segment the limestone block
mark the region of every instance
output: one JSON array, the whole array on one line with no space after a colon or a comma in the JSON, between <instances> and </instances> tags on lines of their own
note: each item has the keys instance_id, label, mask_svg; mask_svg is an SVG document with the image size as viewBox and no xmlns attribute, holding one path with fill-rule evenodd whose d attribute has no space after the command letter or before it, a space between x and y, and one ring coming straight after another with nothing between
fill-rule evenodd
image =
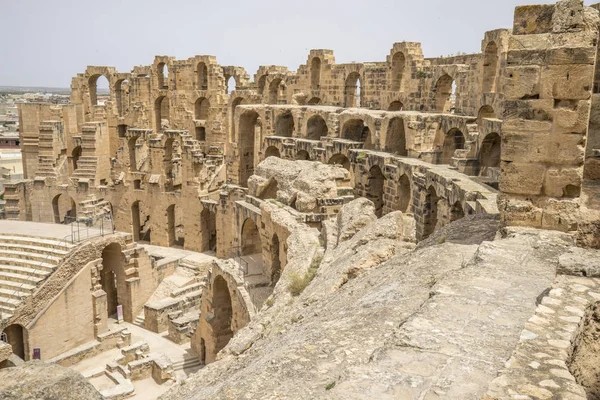
<instances>
[{"instance_id":1,"label":"limestone block","mask_svg":"<svg viewBox=\"0 0 600 400\"><path fill-rule=\"evenodd\" d=\"M542 227L545 229L557 230L565 232L577 230L579 216L579 203L575 200L567 200L547 199L543 212L542 221Z\"/></svg>"},{"instance_id":2,"label":"limestone block","mask_svg":"<svg viewBox=\"0 0 600 400\"><path fill-rule=\"evenodd\" d=\"M508 100L504 102L504 108L502 117L504 120L515 119L542 121L552 121L552 116L554 108L554 100L549 98L542 100Z\"/></svg>"},{"instance_id":3,"label":"limestone block","mask_svg":"<svg viewBox=\"0 0 600 400\"><path fill-rule=\"evenodd\" d=\"M514 16L513 35L530 35L551 32L553 25L553 16L555 8L554 5L528 5L526 6L516 7Z\"/></svg>"},{"instance_id":4,"label":"limestone block","mask_svg":"<svg viewBox=\"0 0 600 400\"><path fill-rule=\"evenodd\" d=\"M527 65L544 65L548 63L549 52L545 49L529 49L525 50L512 50L507 53L507 65L511 66L514 65L524 66Z\"/></svg>"},{"instance_id":5,"label":"limestone block","mask_svg":"<svg viewBox=\"0 0 600 400\"><path fill-rule=\"evenodd\" d=\"M555 65L547 66L542 69L541 78L541 98L552 98L564 100L574 100L578 99L585 100L590 98L594 74L594 65L588 65L566 64L564 65Z\"/></svg>"},{"instance_id":6,"label":"limestone block","mask_svg":"<svg viewBox=\"0 0 600 400\"><path fill-rule=\"evenodd\" d=\"M600 179L600 159L588 158L585 163L584 174L584 178L592 180L593 179L597 180Z\"/></svg>"},{"instance_id":7,"label":"limestone block","mask_svg":"<svg viewBox=\"0 0 600 400\"><path fill-rule=\"evenodd\" d=\"M584 28L584 8L582 0L562 0L557 3L555 9L552 20L553 26L552 30L556 33L570 31L580 30Z\"/></svg>"},{"instance_id":8,"label":"limestone block","mask_svg":"<svg viewBox=\"0 0 600 400\"><path fill-rule=\"evenodd\" d=\"M572 101L559 101L554 103L558 108L554 109L552 131L554 133L585 133L588 126L588 120L590 105L590 101L580 101L576 102Z\"/></svg>"},{"instance_id":9,"label":"limestone block","mask_svg":"<svg viewBox=\"0 0 600 400\"><path fill-rule=\"evenodd\" d=\"M549 49L547 51L543 64L555 65L572 64L586 64L593 65L595 62L595 58L596 48L592 46L586 46L587 43L583 43L583 47L565 47Z\"/></svg>"},{"instance_id":10,"label":"limestone block","mask_svg":"<svg viewBox=\"0 0 600 400\"><path fill-rule=\"evenodd\" d=\"M584 150L581 144L584 138L583 135L575 134L559 134L527 133L523 134L519 133L505 133L502 148L502 161L519 162L548 163L553 164L578 165L583 163L584 155Z\"/></svg>"},{"instance_id":11,"label":"limestone block","mask_svg":"<svg viewBox=\"0 0 600 400\"><path fill-rule=\"evenodd\" d=\"M556 168L550 167L546 172L544 183L544 193L549 196L556 197L574 197L580 189L582 180L583 171L583 167L573 168Z\"/></svg>"},{"instance_id":12,"label":"limestone block","mask_svg":"<svg viewBox=\"0 0 600 400\"><path fill-rule=\"evenodd\" d=\"M504 94L507 99L516 99L531 98L540 94L540 67L536 66L526 66L524 67L507 67L506 69L504 83Z\"/></svg>"},{"instance_id":13,"label":"limestone block","mask_svg":"<svg viewBox=\"0 0 600 400\"><path fill-rule=\"evenodd\" d=\"M502 173L500 183L500 191L508 193L537 195L541 194L546 167L542 164L532 163L516 163L502 161Z\"/></svg>"},{"instance_id":14,"label":"limestone block","mask_svg":"<svg viewBox=\"0 0 600 400\"><path fill-rule=\"evenodd\" d=\"M541 227L542 211L543 210L533 205L531 201L509 197L503 193L498 196L498 204L502 222L509 225L518 226Z\"/></svg>"}]
</instances>

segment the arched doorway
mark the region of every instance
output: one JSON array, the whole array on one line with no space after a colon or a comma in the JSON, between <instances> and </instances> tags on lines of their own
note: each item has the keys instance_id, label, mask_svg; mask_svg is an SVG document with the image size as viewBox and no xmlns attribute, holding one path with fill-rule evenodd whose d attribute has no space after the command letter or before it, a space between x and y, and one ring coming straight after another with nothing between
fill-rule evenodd
<instances>
[{"instance_id":1,"label":"arched doorway","mask_svg":"<svg viewBox=\"0 0 600 400\"><path fill-rule=\"evenodd\" d=\"M159 89L168 89L169 72L168 67L164 62L162 62L157 65L158 88Z\"/></svg>"},{"instance_id":2,"label":"arched doorway","mask_svg":"<svg viewBox=\"0 0 600 400\"><path fill-rule=\"evenodd\" d=\"M228 76L230 77L226 77L226 90L227 94L231 94L232 92L236 90L237 86L237 81L235 77L233 76Z\"/></svg>"},{"instance_id":3,"label":"arched doorway","mask_svg":"<svg viewBox=\"0 0 600 400\"><path fill-rule=\"evenodd\" d=\"M134 241L139 241L142 236L141 229L140 203L140 201L134 201L131 206L132 228L132 232Z\"/></svg>"},{"instance_id":4,"label":"arched doorway","mask_svg":"<svg viewBox=\"0 0 600 400\"><path fill-rule=\"evenodd\" d=\"M81 146L77 146L73 149L72 154L72 163L73 171L76 171L78 168L78 162L80 158L82 153L82 149Z\"/></svg>"},{"instance_id":5,"label":"arched doorway","mask_svg":"<svg viewBox=\"0 0 600 400\"><path fill-rule=\"evenodd\" d=\"M184 216L182 212L180 207L176 207L176 205L172 204L167 209L167 219L168 247L179 247L183 248L185 243L184 232Z\"/></svg>"},{"instance_id":6,"label":"arched doorway","mask_svg":"<svg viewBox=\"0 0 600 400\"><path fill-rule=\"evenodd\" d=\"M88 81L90 101L91 106L104 105L104 100L100 101L99 91L101 90L106 93L105 97L109 99L110 93L110 87L109 82L106 76L97 74L90 77Z\"/></svg>"},{"instance_id":7,"label":"arched doorway","mask_svg":"<svg viewBox=\"0 0 600 400\"><path fill-rule=\"evenodd\" d=\"M292 137L294 130L294 118L290 112L284 112L277 117L276 123L275 136L284 137Z\"/></svg>"},{"instance_id":8,"label":"arched doorway","mask_svg":"<svg viewBox=\"0 0 600 400\"><path fill-rule=\"evenodd\" d=\"M217 276L213 283L213 296L211 304L213 309L214 317L210 322L215 340L214 355L215 356L226 346L233 336L232 323L233 308L230 294L227 282L221 276Z\"/></svg>"},{"instance_id":9,"label":"arched doorway","mask_svg":"<svg viewBox=\"0 0 600 400\"><path fill-rule=\"evenodd\" d=\"M195 119L198 120L208 120L209 118L210 103L209 100L203 97L201 97L196 100L195 105Z\"/></svg>"},{"instance_id":10,"label":"arched doorway","mask_svg":"<svg viewBox=\"0 0 600 400\"><path fill-rule=\"evenodd\" d=\"M402 102L398 101L392 101L388 107L388 111L402 111L404 108L404 106Z\"/></svg>"},{"instance_id":11,"label":"arched doorway","mask_svg":"<svg viewBox=\"0 0 600 400\"><path fill-rule=\"evenodd\" d=\"M307 139L314 140L320 140L320 138L328 135L328 130L327 125L324 119L319 115L314 115L308 119L307 124Z\"/></svg>"},{"instance_id":12,"label":"arched doorway","mask_svg":"<svg viewBox=\"0 0 600 400\"><path fill-rule=\"evenodd\" d=\"M115 91L116 103L118 115L122 117L122 116L126 115L129 110L129 84L128 80L122 79L116 82L115 87Z\"/></svg>"},{"instance_id":13,"label":"arched doorway","mask_svg":"<svg viewBox=\"0 0 600 400\"><path fill-rule=\"evenodd\" d=\"M496 77L499 57L498 52L498 47L494 41L488 43L485 50L483 68L483 76L482 93L494 93L496 90Z\"/></svg>"},{"instance_id":14,"label":"arched doorway","mask_svg":"<svg viewBox=\"0 0 600 400\"><path fill-rule=\"evenodd\" d=\"M199 62L197 65L196 73L197 77L197 89L200 90L207 90L208 88L208 70L207 65L203 62Z\"/></svg>"},{"instance_id":15,"label":"arched doorway","mask_svg":"<svg viewBox=\"0 0 600 400\"><path fill-rule=\"evenodd\" d=\"M456 150L464 149L465 145L465 138L462 132L455 128L449 131L445 136L443 146L441 157L440 164L450 164L454 155Z\"/></svg>"},{"instance_id":16,"label":"arched doorway","mask_svg":"<svg viewBox=\"0 0 600 400\"><path fill-rule=\"evenodd\" d=\"M335 154L329 159L328 164L333 165L340 165L347 170L350 171L351 165L350 161L349 160L345 155L338 153L339 154Z\"/></svg>"},{"instance_id":17,"label":"arched doorway","mask_svg":"<svg viewBox=\"0 0 600 400\"><path fill-rule=\"evenodd\" d=\"M265 158L272 157L282 158L280 156L280 152L278 148L274 146L270 146L266 149L265 154Z\"/></svg>"},{"instance_id":18,"label":"arched doorway","mask_svg":"<svg viewBox=\"0 0 600 400\"><path fill-rule=\"evenodd\" d=\"M345 82L345 107L348 108L361 107L363 95L361 91L361 80L359 72L351 72L348 76Z\"/></svg>"},{"instance_id":19,"label":"arched doorway","mask_svg":"<svg viewBox=\"0 0 600 400\"><path fill-rule=\"evenodd\" d=\"M487 105L485 105L480 108L478 115L477 123L480 129L482 127L482 123L484 119L494 119L496 118L496 114L494 110L491 106Z\"/></svg>"},{"instance_id":20,"label":"arched doorway","mask_svg":"<svg viewBox=\"0 0 600 400\"><path fill-rule=\"evenodd\" d=\"M54 197L52 201L54 223L67 224L71 223L75 221L77 216L77 209L75 201L69 196L65 194L59 194Z\"/></svg>"},{"instance_id":21,"label":"arched doorway","mask_svg":"<svg viewBox=\"0 0 600 400\"><path fill-rule=\"evenodd\" d=\"M17 356L23 360L25 360L25 349L24 330L23 326L17 324L13 324L6 327L2 332L2 340L11 345L13 353Z\"/></svg>"},{"instance_id":22,"label":"arched doorway","mask_svg":"<svg viewBox=\"0 0 600 400\"><path fill-rule=\"evenodd\" d=\"M404 213L410 213L410 206L412 198L412 191L410 181L407 175L403 174L400 178L398 184L398 193L399 197L398 210Z\"/></svg>"},{"instance_id":23,"label":"arched doorway","mask_svg":"<svg viewBox=\"0 0 600 400\"><path fill-rule=\"evenodd\" d=\"M239 184L242 186L247 186L248 178L253 174L254 168L254 162L255 152L254 148L255 144L255 133L258 114L253 111L247 111L240 118L239 150L240 159L239 166Z\"/></svg>"},{"instance_id":24,"label":"arched doorway","mask_svg":"<svg viewBox=\"0 0 600 400\"><path fill-rule=\"evenodd\" d=\"M375 207L375 214L378 218L382 217L383 213L384 201L384 194L385 178L379 166L373 166L369 172L368 179L368 183L366 187L366 198L370 200L374 203Z\"/></svg>"},{"instance_id":25,"label":"arched doorway","mask_svg":"<svg viewBox=\"0 0 600 400\"><path fill-rule=\"evenodd\" d=\"M280 244L278 236L274 234L272 239L271 248L271 285L275 286L279 279L281 275L280 249Z\"/></svg>"},{"instance_id":26,"label":"arched doorway","mask_svg":"<svg viewBox=\"0 0 600 400\"><path fill-rule=\"evenodd\" d=\"M501 137L496 133L491 133L486 136L482 142L479 154L479 161L480 167L479 176L489 176L493 169L499 169L501 160Z\"/></svg>"},{"instance_id":27,"label":"arched doorway","mask_svg":"<svg viewBox=\"0 0 600 400\"><path fill-rule=\"evenodd\" d=\"M436 106L435 108L437 112L444 113L450 113L453 107L453 103L454 99L452 99L453 94L455 86L453 78L446 74L439 78L436 84L434 89L435 95Z\"/></svg>"},{"instance_id":28,"label":"arched doorway","mask_svg":"<svg viewBox=\"0 0 600 400\"><path fill-rule=\"evenodd\" d=\"M297 151L295 159L298 160L310 160L310 156L308 152L304 150Z\"/></svg>"},{"instance_id":29,"label":"arched doorway","mask_svg":"<svg viewBox=\"0 0 600 400\"><path fill-rule=\"evenodd\" d=\"M398 52L393 55L392 60L392 83L391 87L392 91L402 91L403 87L403 78L406 61L404 54L402 52Z\"/></svg>"},{"instance_id":30,"label":"arched doorway","mask_svg":"<svg viewBox=\"0 0 600 400\"><path fill-rule=\"evenodd\" d=\"M109 316L116 314L118 305L121 304L119 297L119 282L123 282L124 264L124 258L121 247L118 243L112 243L104 248L102 255L102 269L100 272L100 282L102 289L107 294L107 311Z\"/></svg>"},{"instance_id":31,"label":"arched doorway","mask_svg":"<svg viewBox=\"0 0 600 400\"><path fill-rule=\"evenodd\" d=\"M217 243L216 218L216 214L207 209L203 209L200 216L201 222L202 247L202 251L216 251Z\"/></svg>"},{"instance_id":32,"label":"arched doorway","mask_svg":"<svg viewBox=\"0 0 600 400\"><path fill-rule=\"evenodd\" d=\"M357 142L361 142L363 139L363 135L365 127L364 121L360 119L351 119L344 124L342 130L342 138L345 139Z\"/></svg>"},{"instance_id":33,"label":"arched doorway","mask_svg":"<svg viewBox=\"0 0 600 400\"><path fill-rule=\"evenodd\" d=\"M128 144L129 156L130 172L134 172L138 171L137 162L137 156L136 143L138 138L139 137L135 136L129 139Z\"/></svg>"},{"instance_id":34,"label":"arched doorway","mask_svg":"<svg viewBox=\"0 0 600 400\"><path fill-rule=\"evenodd\" d=\"M163 129L163 127L169 127L170 111L170 105L169 98L165 96L161 96L156 99L154 108L155 114L155 132L161 132Z\"/></svg>"},{"instance_id":35,"label":"arched doorway","mask_svg":"<svg viewBox=\"0 0 600 400\"><path fill-rule=\"evenodd\" d=\"M242 226L241 235L241 256L261 254L262 250L260 236L258 229L254 221L250 217L244 221Z\"/></svg>"},{"instance_id":36,"label":"arched doorway","mask_svg":"<svg viewBox=\"0 0 600 400\"><path fill-rule=\"evenodd\" d=\"M399 156L406 156L408 155L406 147L406 139L405 135L404 122L402 118L397 117L390 120L386 134L385 151L395 154Z\"/></svg>"},{"instance_id":37,"label":"arched doorway","mask_svg":"<svg viewBox=\"0 0 600 400\"><path fill-rule=\"evenodd\" d=\"M278 78L277 78L272 81L271 82L269 86L269 104L278 104L283 91L282 86L282 80Z\"/></svg>"},{"instance_id":38,"label":"arched doorway","mask_svg":"<svg viewBox=\"0 0 600 400\"><path fill-rule=\"evenodd\" d=\"M424 214L423 219L424 219L423 240L429 236L434 232L436 227L438 223L438 206L439 198L434 187L435 186L430 186L426 194Z\"/></svg>"},{"instance_id":39,"label":"arched doorway","mask_svg":"<svg viewBox=\"0 0 600 400\"><path fill-rule=\"evenodd\" d=\"M319 90L321 75L321 61L319 57L315 57L312 59L311 66L311 86L312 90Z\"/></svg>"}]
</instances>

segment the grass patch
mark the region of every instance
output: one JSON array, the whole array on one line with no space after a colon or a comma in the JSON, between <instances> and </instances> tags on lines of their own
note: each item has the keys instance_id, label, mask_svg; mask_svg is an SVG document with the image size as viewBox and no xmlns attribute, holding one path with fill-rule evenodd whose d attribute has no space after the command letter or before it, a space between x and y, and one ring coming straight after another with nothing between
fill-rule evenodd
<instances>
[{"instance_id":1,"label":"grass patch","mask_svg":"<svg viewBox=\"0 0 600 400\"><path fill-rule=\"evenodd\" d=\"M290 278L290 282L288 286L288 289L292 296L299 296L315 277L320 264L322 259L322 255L316 255L313 259L309 268L303 275L293 273Z\"/></svg>"},{"instance_id":2,"label":"grass patch","mask_svg":"<svg viewBox=\"0 0 600 400\"><path fill-rule=\"evenodd\" d=\"M335 380L334 382L329 383L325 388L326 391L328 391L334 388L336 384Z\"/></svg>"}]
</instances>

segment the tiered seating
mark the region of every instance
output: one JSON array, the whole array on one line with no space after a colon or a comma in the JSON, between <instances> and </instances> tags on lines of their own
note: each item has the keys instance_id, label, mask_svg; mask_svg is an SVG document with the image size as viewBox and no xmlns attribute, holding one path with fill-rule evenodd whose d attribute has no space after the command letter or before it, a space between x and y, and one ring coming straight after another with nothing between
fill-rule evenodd
<instances>
[{"instance_id":1,"label":"tiered seating","mask_svg":"<svg viewBox=\"0 0 600 400\"><path fill-rule=\"evenodd\" d=\"M70 251L75 246L57 239L14 235L3 232L0 236L0 319L10 318L19 304L30 295L42 284L57 267L60 262Z\"/></svg>"}]
</instances>

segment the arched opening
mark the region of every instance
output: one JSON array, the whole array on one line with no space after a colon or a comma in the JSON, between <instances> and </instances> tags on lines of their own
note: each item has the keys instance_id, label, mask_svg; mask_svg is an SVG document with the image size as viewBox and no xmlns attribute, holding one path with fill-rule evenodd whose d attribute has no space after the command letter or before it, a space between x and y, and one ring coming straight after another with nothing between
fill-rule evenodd
<instances>
[{"instance_id":1,"label":"arched opening","mask_svg":"<svg viewBox=\"0 0 600 400\"><path fill-rule=\"evenodd\" d=\"M72 163L73 171L76 171L78 168L78 162L81 156L82 150L81 146L77 146L73 149L72 154Z\"/></svg>"},{"instance_id":2,"label":"arched opening","mask_svg":"<svg viewBox=\"0 0 600 400\"><path fill-rule=\"evenodd\" d=\"M259 198L263 200L272 199L277 199L278 185L278 183L275 179L271 178L268 184L264 187L259 196Z\"/></svg>"},{"instance_id":3,"label":"arched opening","mask_svg":"<svg viewBox=\"0 0 600 400\"><path fill-rule=\"evenodd\" d=\"M272 81L271 82L269 86L269 104L278 104L280 99L281 92L283 92L282 86L282 80L278 78L277 78Z\"/></svg>"},{"instance_id":4,"label":"arched opening","mask_svg":"<svg viewBox=\"0 0 600 400\"><path fill-rule=\"evenodd\" d=\"M308 119L307 124L307 138L311 140L320 140L320 138L328 135L328 130L327 125L324 119L319 115L315 115Z\"/></svg>"},{"instance_id":5,"label":"arched opening","mask_svg":"<svg viewBox=\"0 0 600 400\"><path fill-rule=\"evenodd\" d=\"M450 222L453 222L464 217L465 216L464 211L462 205L458 200L457 202L455 202L451 208L450 213Z\"/></svg>"},{"instance_id":6,"label":"arched opening","mask_svg":"<svg viewBox=\"0 0 600 400\"><path fill-rule=\"evenodd\" d=\"M247 111L240 118L239 151L240 157L239 170L239 184L246 187L248 179L253 173L254 169L254 161L255 153L254 149L255 143L255 133L258 114L253 111Z\"/></svg>"},{"instance_id":7,"label":"arched opening","mask_svg":"<svg viewBox=\"0 0 600 400\"><path fill-rule=\"evenodd\" d=\"M404 54L402 52L398 52L393 55L392 61L392 91L402 91L403 87L403 78L406 61Z\"/></svg>"},{"instance_id":8,"label":"arched opening","mask_svg":"<svg viewBox=\"0 0 600 400\"><path fill-rule=\"evenodd\" d=\"M496 76L498 64L498 47L494 41L488 43L486 47L484 55L483 72L483 78L482 93L494 93L496 90Z\"/></svg>"},{"instance_id":9,"label":"arched opening","mask_svg":"<svg viewBox=\"0 0 600 400\"><path fill-rule=\"evenodd\" d=\"M464 149L465 145L465 138L462 132L456 128L449 130L449 132L445 135L440 163L441 164L451 164L453 158L456 150Z\"/></svg>"},{"instance_id":10,"label":"arched opening","mask_svg":"<svg viewBox=\"0 0 600 400\"><path fill-rule=\"evenodd\" d=\"M228 94L230 94L237 89L237 82L235 78L236 77L231 76L230 77L226 79L226 90Z\"/></svg>"},{"instance_id":11,"label":"arched opening","mask_svg":"<svg viewBox=\"0 0 600 400\"><path fill-rule=\"evenodd\" d=\"M363 136L365 125L363 120L359 119L353 119L348 121L343 125L342 132L342 138L345 139L357 142L363 142Z\"/></svg>"},{"instance_id":12,"label":"arched opening","mask_svg":"<svg viewBox=\"0 0 600 400\"><path fill-rule=\"evenodd\" d=\"M162 62L157 65L158 87L160 89L168 89L168 81L169 73L168 66L163 62Z\"/></svg>"},{"instance_id":13,"label":"arched opening","mask_svg":"<svg viewBox=\"0 0 600 400\"><path fill-rule=\"evenodd\" d=\"M168 243L169 247L184 247L184 216L182 212L180 207L176 207L174 204L167 207L167 223Z\"/></svg>"},{"instance_id":14,"label":"arched opening","mask_svg":"<svg viewBox=\"0 0 600 400\"><path fill-rule=\"evenodd\" d=\"M211 304L213 308L214 318L209 322L212 326L215 339L214 355L218 354L227 344L233 336L232 323L232 313L233 311L231 297L227 283L221 276L217 276L213 283L213 296Z\"/></svg>"},{"instance_id":15,"label":"arched opening","mask_svg":"<svg viewBox=\"0 0 600 400\"><path fill-rule=\"evenodd\" d=\"M388 108L388 111L402 111L404 108L403 103L399 101L395 101L391 102Z\"/></svg>"},{"instance_id":16,"label":"arched opening","mask_svg":"<svg viewBox=\"0 0 600 400\"><path fill-rule=\"evenodd\" d=\"M138 241L142 238L141 227L140 204L140 201L135 201L131 206L132 228L132 232L134 241Z\"/></svg>"},{"instance_id":17,"label":"arched opening","mask_svg":"<svg viewBox=\"0 0 600 400\"><path fill-rule=\"evenodd\" d=\"M298 160L310 160L310 156L308 152L304 150L297 151L295 159Z\"/></svg>"},{"instance_id":18,"label":"arched opening","mask_svg":"<svg viewBox=\"0 0 600 400\"><path fill-rule=\"evenodd\" d=\"M501 154L501 137L496 133L491 133L486 136L482 142L479 154L479 159L480 169L479 176L489 176L492 172L493 168L497 170L500 168Z\"/></svg>"},{"instance_id":19,"label":"arched opening","mask_svg":"<svg viewBox=\"0 0 600 400\"><path fill-rule=\"evenodd\" d=\"M115 87L115 92L117 107L117 111L119 116L123 116L128 113L129 103L129 84L128 80L121 79L116 82Z\"/></svg>"},{"instance_id":20,"label":"arched opening","mask_svg":"<svg viewBox=\"0 0 600 400\"><path fill-rule=\"evenodd\" d=\"M241 256L247 256L261 254L262 250L261 246L260 235L257 227L254 221L250 217L244 221L242 226L241 237Z\"/></svg>"},{"instance_id":21,"label":"arched opening","mask_svg":"<svg viewBox=\"0 0 600 400\"><path fill-rule=\"evenodd\" d=\"M274 234L272 239L271 248L271 285L275 286L279 279L281 275L281 269L280 254L279 256L280 250L280 244L278 236Z\"/></svg>"},{"instance_id":22,"label":"arched opening","mask_svg":"<svg viewBox=\"0 0 600 400\"><path fill-rule=\"evenodd\" d=\"M208 70L207 65L203 62L199 62L197 66L197 89L200 90L207 90L208 88Z\"/></svg>"},{"instance_id":23,"label":"arched opening","mask_svg":"<svg viewBox=\"0 0 600 400\"><path fill-rule=\"evenodd\" d=\"M155 115L156 119L155 122L156 132L160 132L164 129L168 129L170 116L170 102L168 96L159 96L155 102Z\"/></svg>"},{"instance_id":24,"label":"arched opening","mask_svg":"<svg viewBox=\"0 0 600 400\"><path fill-rule=\"evenodd\" d=\"M284 112L277 117L275 131L275 136L284 137L292 137L294 130L294 118L290 112Z\"/></svg>"},{"instance_id":25,"label":"arched opening","mask_svg":"<svg viewBox=\"0 0 600 400\"><path fill-rule=\"evenodd\" d=\"M319 90L321 75L321 62L320 58L316 57L315 56L312 60L311 65L311 86L312 90Z\"/></svg>"},{"instance_id":26,"label":"arched opening","mask_svg":"<svg viewBox=\"0 0 600 400\"><path fill-rule=\"evenodd\" d=\"M24 330L23 326L17 324L13 324L8 326L3 330L2 335L3 341L4 341L12 346L12 350L14 354L23 360L25 360L25 349Z\"/></svg>"},{"instance_id":27,"label":"arched opening","mask_svg":"<svg viewBox=\"0 0 600 400\"><path fill-rule=\"evenodd\" d=\"M279 149L277 147L273 146L269 146L266 150L265 153L265 158L272 157L274 157L281 158Z\"/></svg>"},{"instance_id":28,"label":"arched opening","mask_svg":"<svg viewBox=\"0 0 600 400\"><path fill-rule=\"evenodd\" d=\"M412 191L410 181L407 175L403 174L400 178L398 184L398 195L399 197L398 210L404 213L410 213L410 207L412 196Z\"/></svg>"},{"instance_id":29,"label":"arched opening","mask_svg":"<svg viewBox=\"0 0 600 400\"><path fill-rule=\"evenodd\" d=\"M434 92L435 92L436 107L436 111L442 113L450 113L453 107L453 98L452 100L454 82L453 78L446 74L439 78L435 86Z\"/></svg>"},{"instance_id":30,"label":"arched opening","mask_svg":"<svg viewBox=\"0 0 600 400\"><path fill-rule=\"evenodd\" d=\"M216 219L216 214L208 209L203 209L200 216L201 222L202 246L202 251L217 251L217 242Z\"/></svg>"},{"instance_id":31,"label":"arched opening","mask_svg":"<svg viewBox=\"0 0 600 400\"><path fill-rule=\"evenodd\" d=\"M258 80L258 86L257 84L258 94L262 96L264 93L264 91L266 83L266 75L262 75Z\"/></svg>"},{"instance_id":32,"label":"arched opening","mask_svg":"<svg viewBox=\"0 0 600 400\"><path fill-rule=\"evenodd\" d=\"M310 99L307 104L310 105L316 105L320 104L321 100L319 97L314 97Z\"/></svg>"},{"instance_id":33,"label":"arched opening","mask_svg":"<svg viewBox=\"0 0 600 400\"><path fill-rule=\"evenodd\" d=\"M350 171L351 165L350 161L349 160L345 155L338 153L339 154L335 154L329 159L328 164L333 165L340 165L347 170Z\"/></svg>"},{"instance_id":34,"label":"arched opening","mask_svg":"<svg viewBox=\"0 0 600 400\"><path fill-rule=\"evenodd\" d=\"M478 115L478 119L477 123L480 128L482 127L482 123L484 119L495 119L496 115L494 110L491 106L487 105L484 105L484 106L480 108Z\"/></svg>"},{"instance_id":35,"label":"arched opening","mask_svg":"<svg viewBox=\"0 0 600 400\"><path fill-rule=\"evenodd\" d=\"M129 139L128 144L129 157L130 171L134 172L138 171L137 160L137 152L136 145L138 137L134 136Z\"/></svg>"},{"instance_id":36,"label":"arched opening","mask_svg":"<svg viewBox=\"0 0 600 400\"><path fill-rule=\"evenodd\" d=\"M196 100L195 105L195 119L198 120L208 120L209 118L210 103L209 100L203 97L201 97Z\"/></svg>"},{"instance_id":37,"label":"arched opening","mask_svg":"<svg viewBox=\"0 0 600 400\"><path fill-rule=\"evenodd\" d=\"M121 303L119 297L119 282L123 281L122 273L124 272L124 258L121 247L118 243L112 243L104 248L102 252L102 269L100 272L100 282L102 289L106 294L107 309L109 317L117 313L117 306Z\"/></svg>"},{"instance_id":38,"label":"arched opening","mask_svg":"<svg viewBox=\"0 0 600 400\"><path fill-rule=\"evenodd\" d=\"M406 156L408 155L406 147L406 139L404 126L404 122L402 118L397 117L390 120L386 134L385 151L391 153L395 154L399 156Z\"/></svg>"},{"instance_id":39,"label":"arched opening","mask_svg":"<svg viewBox=\"0 0 600 400\"><path fill-rule=\"evenodd\" d=\"M438 223L438 206L439 198L434 187L430 186L427 192L425 202L424 217L423 215L424 222L423 239L428 237L434 232L436 227Z\"/></svg>"},{"instance_id":40,"label":"arched opening","mask_svg":"<svg viewBox=\"0 0 600 400\"><path fill-rule=\"evenodd\" d=\"M200 338L200 344L199 353L200 362L202 365L206 365L206 344L204 339L202 338Z\"/></svg>"},{"instance_id":41,"label":"arched opening","mask_svg":"<svg viewBox=\"0 0 600 400\"><path fill-rule=\"evenodd\" d=\"M375 149L376 145L376 144L370 130L368 126L365 126L362 131L361 135L361 139L360 141L364 144L362 148L369 150Z\"/></svg>"},{"instance_id":42,"label":"arched opening","mask_svg":"<svg viewBox=\"0 0 600 400\"><path fill-rule=\"evenodd\" d=\"M67 224L71 223L75 221L77 216L76 204L74 200L68 195L59 194L54 197L52 201L54 220L55 223L63 224Z\"/></svg>"},{"instance_id":43,"label":"arched opening","mask_svg":"<svg viewBox=\"0 0 600 400\"><path fill-rule=\"evenodd\" d=\"M361 91L361 80L360 76L358 72L353 72L349 74L345 82L345 107L348 108L361 107L363 95Z\"/></svg>"},{"instance_id":44,"label":"arched opening","mask_svg":"<svg viewBox=\"0 0 600 400\"><path fill-rule=\"evenodd\" d=\"M88 83L89 88L90 102L91 106L104 105L106 100L109 98L109 83L107 78L103 75L98 74L90 77ZM101 97L100 92L103 92Z\"/></svg>"},{"instance_id":45,"label":"arched opening","mask_svg":"<svg viewBox=\"0 0 600 400\"><path fill-rule=\"evenodd\" d=\"M374 203L375 207L375 214L379 219L383 214L384 198L384 194L385 178L379 166L373 166L369 171L368 179L368 183L366 187L366 198L370 200Z\"/></svg>"},{"instance_id":46,"label":"arched opening","mask_svg":"<svg viewBox=\"0 0 600 400\"><path fill-rule=\"evenodd\" d=\"M231 110L231 139L235 138L235 110L237 106L242 104L244 103L244 99L240 97L238 97L232 101Z\"/></svg>"}]
</instances>

